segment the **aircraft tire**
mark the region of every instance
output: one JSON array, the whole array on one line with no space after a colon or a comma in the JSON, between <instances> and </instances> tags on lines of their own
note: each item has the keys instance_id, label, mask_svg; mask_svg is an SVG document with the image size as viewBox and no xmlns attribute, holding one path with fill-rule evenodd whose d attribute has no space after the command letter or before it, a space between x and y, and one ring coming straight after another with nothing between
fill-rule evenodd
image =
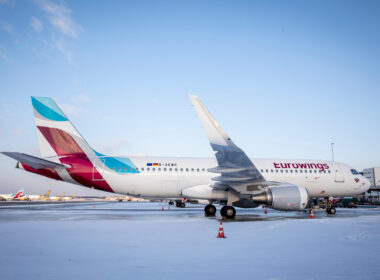
<instances>
[{"instance_id":1,"label":"aircraft tire","mask_svg":"<svg viewBox=\"0 0 380 280\"><path fill-rule=\"evenodd\" d=\"M332 215L336 214L336 210L333 206L332 208L327 208L326 211L327 213Z\"/></svg>"},{"instance_id":2,"label":"aircraft tire","mask_svg":"<svg viewBox=\"0 0 380 280\"><path fill-rule=\"evenodd\" d=\"M208 205L206 205L204 209L205 213L205 216L215 216L216 212L216 207L214 205L210 204Z\"/></svg>"},{"instance_id":3,"label":"aircraft tire","mask_svg":"<svg viewBox=\"0 0 380 280\"><path fill-rule=\"evenodd\" d=\"M236 211L234 207L230 206L223 206L221 210L221 214L224 218L229 219L234 219L236 215Z\"/></svg>"}]
</instances>

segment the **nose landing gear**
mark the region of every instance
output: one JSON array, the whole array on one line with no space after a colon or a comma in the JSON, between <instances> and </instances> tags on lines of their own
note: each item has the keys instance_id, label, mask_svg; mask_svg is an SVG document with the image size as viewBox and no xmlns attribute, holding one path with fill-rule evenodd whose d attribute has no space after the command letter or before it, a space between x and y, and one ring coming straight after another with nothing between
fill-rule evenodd
<instances>
[{"instance_id":1,"label":"nose landing gear","mask_svg":"<svg viewBox=\"0 0 380 280\"><path fill-rule=\"evenodd\" d=\"M186 207L185 203L184 203L181 201L176 201L176 207L181 208L185 208Z\"/></svg>"},{"instance_id":2,"label":"nose landing gear","mask_svg":"<svg viewBox=\"0 0 380 280\"><path fill-rule=\"evenodd\" d=\"M328 214L335 214L336 212L336 211L335 207L329 207L331 208L327 208L326 211Z\"/></svg>"},{"instance_id":3,"label":"nose landing gear","mask_svg":"<svg viewBox=\"0 0 380 280\"><path fill-rule=\"evenodd\" d=\"M336 212L336 211L333 201L332 201L328 199L327 200L326 211L329 215L330 214L334 215Z\"/></svg>"}]
</instances>

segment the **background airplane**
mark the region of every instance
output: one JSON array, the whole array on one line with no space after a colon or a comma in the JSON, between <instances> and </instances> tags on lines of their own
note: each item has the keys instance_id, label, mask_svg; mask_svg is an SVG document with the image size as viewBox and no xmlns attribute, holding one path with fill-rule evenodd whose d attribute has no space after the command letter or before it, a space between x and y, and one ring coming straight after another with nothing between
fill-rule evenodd
<instances>
[{"instance_id":1,"label":"background airplane","mask_svg":"<svg viewBox=\"0 0 380 280\"><path fill-rule=\"evenodd\" d=\"M22 198L24 195L24 190L22 187L17 193L13 194L0 194L0 200L16 200Z\"/></svg>"}]
</instances>

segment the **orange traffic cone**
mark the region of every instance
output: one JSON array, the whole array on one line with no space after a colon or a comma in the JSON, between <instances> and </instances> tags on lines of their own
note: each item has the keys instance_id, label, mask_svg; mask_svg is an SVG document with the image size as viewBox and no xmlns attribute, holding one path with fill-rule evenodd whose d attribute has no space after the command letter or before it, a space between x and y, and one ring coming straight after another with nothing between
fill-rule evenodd
<instances>
[{"instance_id":1,"label":"orange traffic cone","mask_svg":"<svg viewBox=\"0 0 380 280\"><path fill-rule=\"evenodd\" d=\"M267 214L268 213L267 208L268 207L264 207L264 213Z\"/></svg>"},{"instance_id":2,"label":"orange traffic cone","mask_svg":"<svg viewBox=\"0 0 380 280\"><path fill-rule=\"evenodd\" d=\"M222 222L220 222L219 231L217 238L226 238L224 234L224 232Z\"/></svg>"},{"instance_id":3,"label":"orange traffic cone","mask_svg":"<svg viewBox=\"0 0 380 280\"><path fill-rule=\"evenodd\" d=\"M313 209L310 209L310 217L311 219L314 218Z\"/></svg>"},{"instance_id":4,"label":"orange traffic cone","mask_svg":"<svg viewBox=\"0 0 380 280\"><path fill-rule=\"evenodd\" d=\"M164 211L164 207L162 207L162 211Z\"/></svg>"}]
</instances>

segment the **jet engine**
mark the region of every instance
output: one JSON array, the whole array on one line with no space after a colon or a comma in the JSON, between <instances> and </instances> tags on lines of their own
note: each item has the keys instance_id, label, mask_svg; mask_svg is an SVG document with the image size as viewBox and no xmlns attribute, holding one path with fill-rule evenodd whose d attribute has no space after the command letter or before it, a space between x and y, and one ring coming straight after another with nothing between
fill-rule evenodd
<instances>
[{"instance_id":1,"label":"jet engine","mask_svg":"<svg viewBox=\"0 0 380 280\"><path fill-rule=\"evenodd\" d=\"M302 210L306 208L309 200L308 194L306 188L302 186L292 185L288 185L286 186L274 186L270 187L265 191L261 193L252 196L252 200L256 203L268 205L268 207L272 208L276 210Z\"/></svg>"}]
</instances>

